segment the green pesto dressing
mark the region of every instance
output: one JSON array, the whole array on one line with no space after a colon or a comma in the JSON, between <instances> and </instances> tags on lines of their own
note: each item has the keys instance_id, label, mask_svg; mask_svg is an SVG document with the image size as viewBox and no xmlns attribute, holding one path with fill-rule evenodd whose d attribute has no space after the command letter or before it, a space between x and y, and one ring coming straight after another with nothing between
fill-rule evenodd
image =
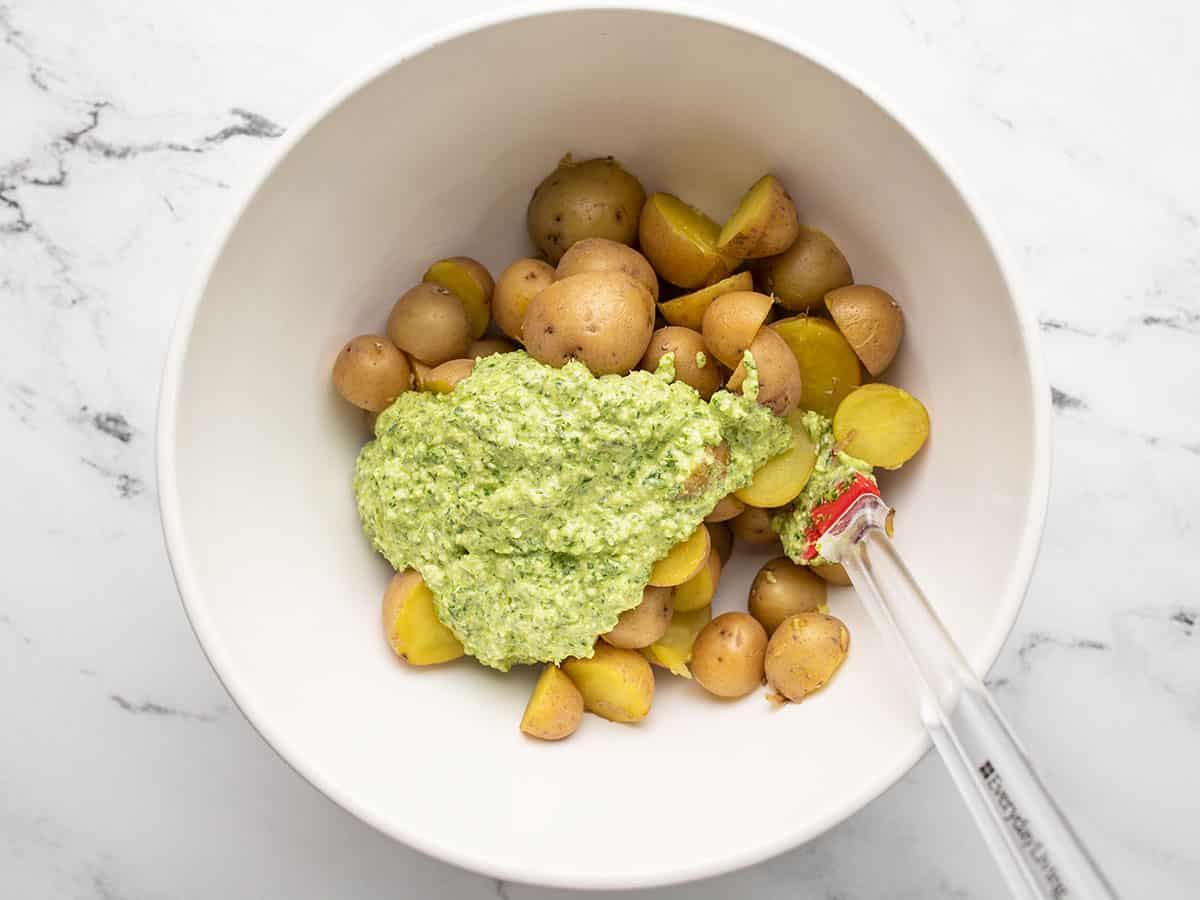
<instances>
[{"instance_id":1,"label":"green pesto dressing","mask_svg":"<svg viewBox=\"0 0 1200 900\"><path fill-rule=\"evenodd\" d=\"M814 411L806 411L802 417L802 424L816 449L816 462L813 472L801 494L788 506L772 518L772 527L779 534L787 556L798 564L815 565L830 562L819 556L807 561L801 557L807 545L805 533L812 521L811 513L814 508L837 497L839 486L853 478L856 473L861 473L875 483L871 464L836 449L831 420Z\"/></svg>"},{"instance_id":2,"label":"green pesto dressing","mask_svg":"<svg viewBox=\"0 0 1200 900\"><path fill-rule=\"evenodd\" d=\"M590 656L597 636L613 628L620 613L639 603L653 563L689 535L723 496L749 483L755 470L790 445L788 425L751 399L720 390L707 404L686 384L671 382L668 362L658 372L596 377L577 361L555 370L519 351L485 357L449 394L405 392L377 419L376 437L359 452L354 484L360 516L371 543L396 569L417 568L433 592L439 617L474 657L502 671L517 663L557 662L568 656ZM723 468L712 452L723 441L729 445L728 462ZM708 480L693 477L707 468Z\"/></svg>"}]
</instances>

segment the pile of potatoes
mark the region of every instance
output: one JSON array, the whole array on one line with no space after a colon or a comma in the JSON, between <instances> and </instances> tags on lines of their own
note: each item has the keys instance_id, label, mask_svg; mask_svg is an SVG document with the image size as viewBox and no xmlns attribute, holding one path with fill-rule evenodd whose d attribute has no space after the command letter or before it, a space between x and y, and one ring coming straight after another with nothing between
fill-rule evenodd
<instances>
[{"instance_id":1,"label":"pile of potatoes","mask_svg":"<svg viewBox=\"0 0 1200 900\"><path fill-rule=\"evenodd\" d=\"M646 194L640 182L611 157L576 161L567 155L535 190L527 209L527 233L540 256L516 260L494 280L484 265L466 256L439 260L394 305L382 334L359 335L344 346L333 366L333 385L346 400L366 411L370 422L404 390L451 392L483 355L521 349L551 367L576 359L598 375L657 369L665 354L673 354L676 377L707 399L722 387L738 391L747 375L744 353L751 351L759 383L758 401L791 425L794 446L758 471L750 485L721 500L695 532L655 565L641 602L596 643L594 656L545 666L528 703L520 730L551 741L573 734L585 710L617 722L637 722L649 712L655 688L652 664L691 679L718 697L741 697L766 681L775 700L797 702L826 685L846 657L850 633L826 608L827 583L850 584L840 565L799 566L782 556L762 566L749 592L748 611L711 616L711 603L735 540L761 546L778 542L769 519L801 493L814 467L815 449L799 422L803 411L814 410L831 419L837 447L880 468L897 469L922 447L929 433L929 417L922 403L898 387L874 381L893 362L903 338L904 319L898 302L879 287L855 284L851 267L833 239L801 223L794 202L779 179L768 174L754 182L723 226L670 193ZM463 655L461 644L437 618L432 595L417 572L398 572L383 598L385 635L395 652L413 666L445 662Z\"/></svg>"}]
</instances>

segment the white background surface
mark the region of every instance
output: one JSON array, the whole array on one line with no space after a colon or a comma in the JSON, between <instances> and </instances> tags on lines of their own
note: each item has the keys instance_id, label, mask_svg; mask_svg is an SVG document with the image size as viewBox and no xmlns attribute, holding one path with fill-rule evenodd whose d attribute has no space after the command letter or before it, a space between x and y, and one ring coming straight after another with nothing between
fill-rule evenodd
<instances>
[{"instance_id":1,"label":"white background surface","mask_svg":"<svg viewBox=\"0 0 1200 900\"><path fill-rule=\"evenodd\" d=\"M323 799L281 764L228 702L187 627L163 553L154 495L152 438L159 368L174 315L200 254L279 133L335 85L403 40L484 8L483 3L441 2L421 10L383 3L12 0L0 5L0 677L0 897L554 897L557 893L487 880L437 863L381 837ZM1190 4L926 2L744 5L745 14L793 32L860 71L957 161L1014 252L1022 299L1039 314L1056 402L1056 468L1046 540L1027 606L991 678L998 697L1083 835L1126 897L1189 897L1200 888L1194 817L1200 806L1200 597L1187 565L1197 558L1200 449L1200 10ZM774 861L700 885L650 892L655 897L1001 898L1002 886L936 758L929 757L891 792L824 837Z\"/></svg>"}]
</instances>

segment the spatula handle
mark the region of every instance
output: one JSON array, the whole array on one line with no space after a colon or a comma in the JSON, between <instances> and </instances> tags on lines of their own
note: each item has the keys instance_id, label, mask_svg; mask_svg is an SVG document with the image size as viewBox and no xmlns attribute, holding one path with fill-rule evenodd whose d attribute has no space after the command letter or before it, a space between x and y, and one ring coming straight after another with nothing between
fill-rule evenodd
<instances>
[{"instance_id":1,"label":"spatula handle","mask_svg":"<svg viewBox=\"0 0 1200 900\"><path fill-rule=\"evenodd\" d=\"M922 719L1016 897L1094 900L1117 896L1039 779L1025 753L984 686L964 658L883 529L875 521L860 530L853 542L843 545L841 561L861 599L911 675Z\"/></svg>"}]
</instances>

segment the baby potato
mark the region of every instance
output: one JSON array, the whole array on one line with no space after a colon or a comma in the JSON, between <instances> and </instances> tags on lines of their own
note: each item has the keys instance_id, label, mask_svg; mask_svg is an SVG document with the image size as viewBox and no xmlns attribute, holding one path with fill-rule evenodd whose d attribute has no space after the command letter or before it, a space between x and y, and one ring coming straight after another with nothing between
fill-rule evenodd
<instances>
[{"instance_id":1,"label":"baby potato","mask_svg":"<svg viewBox=\"0 0 1200 900\"><path fill-rule=\"evenodd\" d=\"M765 545L770 544L778 540L778 534L772 529L770 521L773 514L771 510L751 506L747 506L743 512L729 522L732 531L737 540L754 545Z\"/></svg>"},{"instance_id":2,"label":"baby potato","mask_svg":"<svg viewBox=\"0 0 1200 900\"><path fill-rule=\"evenodd\" d=\"M829 292L825 297L825 304L838 328L852 349L872 376L877 377L891 364L898 350L904 331L904 319L899 305L891 295L879 288L867 285L851 285Z\"/></svg>"},{"instance_id":3,"label":"baby potato","mask_svg":"<svg viewBox=\"0 0 1200 900\"><path fill-rule=\"evenodd\" d=\"M424 274L422 281L437 284L452 292L463 302L471 327L472 337L478 339L486 332L491 313L491 304L495 282L485 266L472 258L460 256L436 261Z\"/></svg>"},{"instance_id":4,"label":"baby potato","mask_svg":"<svg viewBox=\"0 0 1200 900\"><path fill-rule=\"evenodd\" d=\"M652 372L656 370L662 357L668 353L674 354L675 379L694 388L703 399L707 400L721 387L722 375L715 362L707 357L705 343L700 333L690 329L676 326L667 326L658 329L653 333L645 354L640 363L640 368Z\"/></svg>"},{"instance_id":5,"label":"baby potato","mask_svg":"<svg viewBox=\"0 0 1200 900\"><path fill-rule=\"evenodd\" d=\"M716 554L723 567L727 564L732 554L733 546L733 535L728 523L706 523L705 527L709 532L711 551Z\"/></svg>"},{"instance_id":6,"label":"baby potato","mask_svg":"<svg viewBox=\"0 0 1200 900\"><path fill-rule=\"evenodd\" d=\"M797 409L802 393L803 383L797 360L788 346L778 333L769 327L761 328L748 349L757 367L758 383L757 402L769 408L776 416L784 416ZM736 392L740 391L746 375L745 363L739 363L727 383L729 390Z\"/></svg>"},{"instance_id":7,"label":"baby potato","mask_svg":"<svg viewBox=\"0 0 1200 900\"><path fill-rule=\"evenodd\" d=\"M682 495L686 497L692 497L704 491L713 479L722 477L727 469L730 457L730 448L728 443L723 441L720 445L706 447L705 460L692 471L683 486Z\"/></svg>"},{"instance_id":8,"label":"baby potato","mask_svg":"<svg viewBox=\"0 0 1200 900\"><path fill-rule=\"evenodd\" d=\"M852 348L833 323L806 315L801 315L776 321L770 327L782 337L792 351L800 370L801 382L800 408L815 411L831 419L842 399L861 384L862 375L858 360Z\"/></svg>"},{"instance_id":9,"label":"baby potato","mask_svg":"<svg viewBox=\"0 0 1200 900\"><path fill-rule=\"evenodd\" d=\"M761 291L770 295L785 308L795 311L811 311L819 306L828 292L853 283L853 277L849 264L835 243L820 230L801 225L796 239L785 252L761 260L756 267L756 282Z\"/></svg>"},{"instance_id":10,"label":"baby potato","mask_svg":"<svg viewBox=\"0 0 1200 900\"><path fill-rule=\"evenodd\" d=\"M766 649L765 672L768 684L782 697L797 703L827 684L845 659L851 638L846 627L838 618L817 612L803 612L791 616L784 620L773 633Z\"/></svg>"},{"instance_id":11,"label":"baby potato","mask_svg":"<svg viewBox=\"0 0 1200 900\"><path fill-rule=\"evenodd\" d=\"M636 650L615 647L603 642L598 642L590 659L568 658L562 664L563 669L582 695L584 706L588 711L615 722L628 723L639 721L650 711L654 692L654 675L646 658Z\"/></svg>"},{"instance_id":12,"label":"baby potato","mask_svg":"<svg viewBox=\"0 0 1200 900\"><path fill-rule=\"evenodd\" d=\"M709 532L701 523L689 537L673 546L666 556L654 563L648 581L651 586L672 587L683 584L697 574L704 566L710 550Z\"/></svg>"},{"instance_id":13,"label":"baby potato","mask_svg":"<svg viewBox=\"0 0 1200 900\"><path fill-rule=\"evenodd\" d=\"M516 345L504 338L494 337L487 337L473 341L468 350L467 357L475 360L492 355L513 352L518 349Z\"/></svg>"},{"instance_id":14,"label":"baby potato","mask_svg":"<svg viewBox=\"0 0 1200 900\"><path fill-rule=\"evenodd\" d=\"M782 184L775 176L768 174L759 179L742 198L733 214L722 228L717 243L718 249L744 259L754 259L780 254L790 247L798 235L800 226L795 205Z\"/></svg>"},{"instance_id":15,"label":"baby potato","mask_svg":"<svg viewBox=\"0 0 1200 900\"><path fill-rule=\"evenodd\" d=\"M431 366L465 356L472 339L471 328L463 302L448 289L429 282L422 282L404 293L396 303L387 321L387 334L394 344L412 356Z\"/></svg>"},{"instance_id":16,"label":"baby potato","mask_svg":"<svg viewBox=\"0 0 1200 900\"><path fill-rule=\"evenodd\" d=\"M411 370L406 356L386 337L379 335L360 335L347 342L337 356L332 371L333 384L340 395L352 404L370 412L379 412L391 405L400 393L409 389L411 382Z\"/></svg>"},{"instance_id":17,"label":"baby potato","mask_svg":"<svg viewBox=\"0 0 1200 900\"><path fill-rule=\"evenodd\" d=\"M720 253L715 245L721 228L705 214L670 194L656 193L646 200L639 225L639 241L643 252L659 276L681 288L694 289L718 282L727 276L737 264L737 259Z\"/></svg>"},{"instance_id":18,"label":"baby potato","mask_svg":"<svg viewBox=\"0 0 1200 900\"><path fill-rule=\"evenodd\" d=\"M710 549L702 567L693 577L676 587L674 600L675 608L681 612L690 612L711 604L719 584L722 568L722 564L718 554L711 549L711 537L709 537Z\"/></svg>"},{"instance_id":19,"label":"baby potato","mask_svg":"<svg viewBox=\"0 0 1200 900\"><path fill-rule=\"evenodd\" d=\"M382 610L385 636L394 652L411 665L425 666L449 661L464 655L464 649L451 630L438 620L433 595L417 571L406 569L394 575L385 592Z\"/></svg>"},{"instance_id":20,"label":"baby potato","mask_svg":"<svg viewBox=\"0 0 1200 900\"><path fill-rule=\"evenodd\" d=\"M748 606L750 614L759 621L768 634L773 634L780 624L790 616L804 612L824 612L827 601L827 587L824 581L808 571L809 567L797 565L784 555L764 564L754 578L748 596Z\"/></svg>"},{"instance_id":21,"label":"baby potato","mask_svg":"<svg viewBox=\"0 0 1200 900\"><path fill-rule=\"evenodd\" d=\"M584 705L580 691L561 669L553 665L546 665L540 675L532 692L520 724L520 731L537 739L551 741L563 739L576 731L581 721Z\"/></svg>"},{"instance_id":22,"label":"baby potato","mask_svg":"<svg viewBox=\"0 0 1200 900\"><path fill-rule=\"evenodd\" d=\"M835 439L844 451L873 465L887 469L899 468L919 451L929 436L930 424L928 412L920 401L900 388L880 383L871 383L858 388L847 396L839 406L833 419L833 431Z\"/></svg>"},{"instance_id":23,"label":"baby potato","mask_svg":"<svg viewBox=\"0 0 1200 900\"><path fill-rule=\"evenodd\" d=\"M497 326L512 339L522 341L522 328L531 299L555 281L555 269L544 261L532 258L517 260L501 273L494 292L492 313Z\"/></svg>"},{"instance_id":24,"label":"baby potato","mask_svg":"<svg viewBox=\"0 0 1200 900\"><path fill-rule=\"evenodd\" d=\"M475 360L466 358L447 361L434 368L425 376L423 390L438 393L450 393L456 384L470 375L475 365Z\"/></svg>"},{"instance_id":25,"label":"baby potato","mask_svg":"<svg viewBox=\"0 0 1200 900\"><path fill-rule=\"evenodd\" d=\"M649 344L654 324L654 305L644 287L622 272L582 272L555 282L535 297L529 304L523 329L526 351L541 362L560 368L573 358L583 362L595 375L628 373L642 358Z\"/></svg>"},{"instance_id":26,"label":"baby potato","mask_svg":"<svg viewBox=\"0 0 1200 900\"><path fill-rule=\"evenodd\" d=\"M828 564L814 565L808 567L813 573L829 584L840 586L851 586L852 583L843 566L837 563L826 563Z\"/></svg>"},{"instance_id":27,"label":"baby potato","mask_svg":"<svg viewBox=\"0 0 1200 900\"><path fill-rule=\"evenodd\" d=\"M675 612L664 635L657 641L642 651L643 655L654 664L667 669L673 674L685 678L692 678L687 665L691 660L693 644L698 634L712 618L711 607L706 606L690 612Z\"/></svg>"},{"instance_id":28,"label":"baby potato","mask_svg":"<svg viewBox=\"0 0 1200 900\"><path fill-rule=\"evenodd\" d=\"M659 282L653 268L642 254L625 244L603 238L585 238L571 246L562 256L555 270L556 281L579 273L597 271L617 271L622 272L644 286L656 303L659 296Z\"/></svg>"},{"instance_id":29,"label":"baby potato","mask_svg":"<svg viewBox=\"0 0 1200 900\"><path fill-rule=\"evenodd\" d=\"M413 357L409 356L408 359L412 372L413 387L419 390L426 390L426 382L429 375L435 367L427 365Z\"/></svg>"},{"instance_id":30,"label":"baby potato","mask_svg":"<svg viewBox=\"0 0 1200 900\"><path fill-rule=\"evenodd\" d=\"M753 291L753 277L751 272L745 271L727 277L705 288L659 303L659 311L669 324L688 328L698 331L702 328L703 316L709 305L719 296L735 291Z\"/></svg>"},{"instance_id":31,"label":"baby potato","mask_svg":"<svg viewBox=\"0 0 1200 900\"><path fill-rule=\"evenodd\" d=\"M771 297L752 291L738 291L724 294L716 298L705 311L702 322L702 333L705 345L720 362L732 370L741 362L743 352L748 349L758 333L773 305Z\"/></svg>"},{"instance_id":32,"label":"baby potato","mask_svg":"<svg viewBox=\"0 0 1200 900\"><path fill-rule=\"evenodd\" d=\"M750 615L740 612L727 612L713 619L698 635L693 646L692 675L701 686L714 695L725 698L737 698L749 693L763 682L765 653L768 642L767 634L760 623Z\"/></svg>"},{"instance_id":33,"label":"baby potato","mask_svg":"<svg viewBox=\"0 0 1200 900\"><path fill-rule=\"evenodd\" d=\"M730 494L720 500L713 509L705 518L705 523L718 523L727 521L739 515L745 509L745 505L735 494Z\"/></svg>"},{"instance_id":34,"label":"baby potato","mask_svg":"<svg viewBox=\"0 0 1200 900\"><path fill-rule=\"evenodd\" d=\"M640 213L645 199L645 193L638 179L628 172L613 157L597 158L576 163L568 153L534 191L527 210L527 228L534 245L553 264L557 264L566 251L582 239L597 237L632 245L638 233Z\"/></svg>"},{"instance_id":35,"label":"baby potato","mask_svg":"<svg viewBox=\"0 0 1200 900\"><path fill-rule=\"evenodd\" d=\"M674 609L674 592L672 588L649 585L644 589L641 602L636 606L622 613L613 629L601 638L614 647L636 649L648 646L661 638L669 625Z\"/></svg>"},{"instance_id":36,"label":"baby potato","mask_svg":"<svg viewBox=\"0 0 1200 900\"><path fill-rule=\"evenodd\" d=\"M786 419L791 431L792 443L789 449L768 461L755 472L751 483L735 492L735 496L745 504L758 507L780 507L789 503L802 492L814 469L816 461L816 448L803 425L803 412L796 410L787 415Z\"/></svg>"}]
</instances>

